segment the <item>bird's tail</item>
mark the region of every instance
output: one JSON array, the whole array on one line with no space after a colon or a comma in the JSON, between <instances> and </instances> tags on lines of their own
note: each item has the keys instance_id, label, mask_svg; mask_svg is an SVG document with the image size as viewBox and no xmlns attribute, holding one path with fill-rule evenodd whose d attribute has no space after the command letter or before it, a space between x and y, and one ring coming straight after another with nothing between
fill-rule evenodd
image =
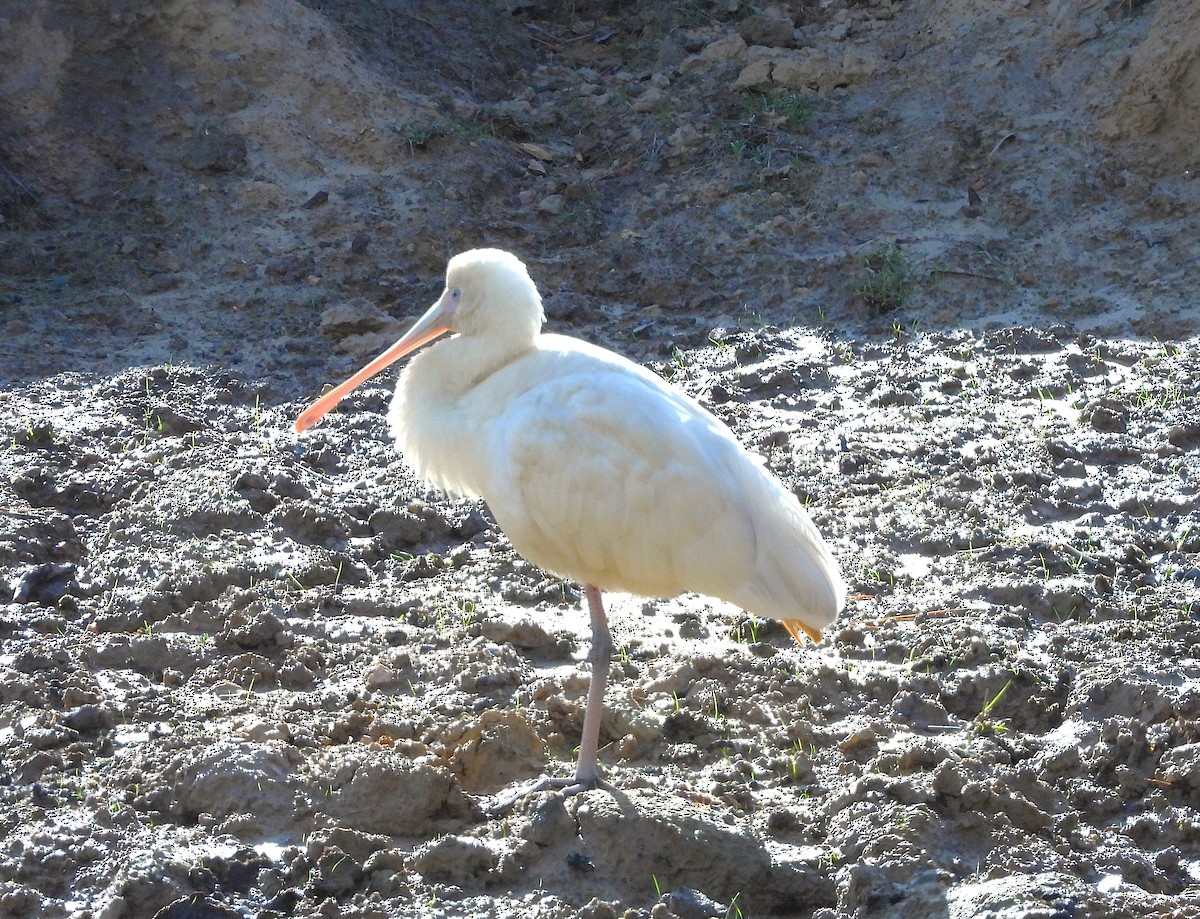
<instances>
[{"instance_id":1,"label":"bird's tail","mask_svg":"<svg viewBox=\"0 0 1200 919\"><path fill-rule=\"evenodd\" d=\"M757 555L753 571L734 597L725 597L757 615L778 620L797 642L820 641L821 631L835 620L845 605L846 588L836 561L812 520L793 495L780 484L763 476L754 495L757 513L754 518Z\"/></svg>"}]
</instances>

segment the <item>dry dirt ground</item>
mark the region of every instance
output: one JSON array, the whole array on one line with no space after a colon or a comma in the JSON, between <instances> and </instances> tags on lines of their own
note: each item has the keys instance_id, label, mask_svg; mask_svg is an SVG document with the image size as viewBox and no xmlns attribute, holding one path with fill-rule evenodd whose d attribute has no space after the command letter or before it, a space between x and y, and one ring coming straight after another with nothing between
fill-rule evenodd
<instances>
[{"instance_id":1,"label":"dry dirt ground","mask_svg":"<svg viewBox=\"0 0 1200 919\"><path fill-rule=\"evenodd\" d=\"M0 24L0 918L103 919L270 917L789 917L1061 919L1200 916L1200 304L1200 4L1194 0L824 0L753 7L735 0L623 3L228 0L3 0ZM712 407L797 492L835 548L853 598L820 645L796 648L778 626L700 597L612 600L617 644L600 755L612 789L499 801L532 777L570 771L588 674L579 590L520 561L481 505L431 494L410 477L383 429L389 378L371 382L309 436L289 428L301 406L385 345L437 295L446 256L473 245L501 245L523 256L545 293L550 325L640 359Z\"/></svg>"}]
</instances>

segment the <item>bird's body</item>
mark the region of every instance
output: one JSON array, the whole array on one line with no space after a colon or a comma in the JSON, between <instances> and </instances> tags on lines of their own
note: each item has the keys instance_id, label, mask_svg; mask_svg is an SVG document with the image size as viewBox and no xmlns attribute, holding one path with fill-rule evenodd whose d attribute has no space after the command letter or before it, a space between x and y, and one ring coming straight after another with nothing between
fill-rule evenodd
<instances>
[{"instance_id":1,"label":"bird's body","mask_svg":"<svg viewBox=\"0 0 1200 919\"><path fill-rule=\"evenodd\" d=\"M807 611L815 628L827 625L839 608L832 558L795 498L739 444L728 428L700 405L647 370L611 352L565 336L542 334L522 353L477 381L470 374L478 343L461 337L444 342L415 357L402 375L389 416L398 447L419 476L450 493L483 498L519 554L545 570L589 585L651 597L673 596L687 589L726 600L765 618L794 619ZM472 384L460 393L437 385L448 367L458 367Z\"/></svg>"},{"instance_id":2,"label":"bird's body","mask_svg":"<svg viewBox=\"0 0 1200 919\"><path fill-rule=\"evenodd\" d=\"M312 424L355 385L413 349L448 330L459 333L416 356L401 375L390 411L391 429L406 460L422 478L451 493L482 497L518 552L537 566L587 585L593 628L593 679L575 788L598 781L595 751L607 658L602 646L610 646L599 591L615 590L648 596L669 596L691 590L732 602L757 615L782 620L799 641L799 629L815 639L843 608L844 587L833 557L800 504L715 416L649 371L613 353L572 338L541 333L541 300L521 261L499 250L474 250L455 257L448 267L446 292L404 338L350 380L314 404L296 424L300 431Z\"/></svg>"}]
</instances>

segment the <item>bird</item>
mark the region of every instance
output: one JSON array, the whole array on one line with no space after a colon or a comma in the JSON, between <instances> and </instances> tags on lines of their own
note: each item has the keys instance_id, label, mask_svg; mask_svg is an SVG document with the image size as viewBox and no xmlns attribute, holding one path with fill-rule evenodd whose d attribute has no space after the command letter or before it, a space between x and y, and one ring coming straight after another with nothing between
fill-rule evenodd
<instances>
[{"instance_id":1,"label":"bird","mask_svg":"<svg viewBox=\"0 0 1200 919\"><path fill-rule=\"evenodd\" d=\"M574 776L544 780L571 795L604 784L598 760L603 701L613 648L601 591L617 591L649 597L672 597L688 590L730 602L759 617L779 620L797 642L816 641L844 608L846 588L831 551L798 499L700 403L651 371L611 351L573 337L544 332L543 300L526 266L514 253L483 247L459 253L448 261L443 293L401 338L358 372L317 399L294 422L298 434L312 427L354 388L420 347L440 339L414 356L400 374L388 414L390 430L403 457L418 477L446 493L482 499L517 552L536 567L584 586L591 631L591 676Z\"/></svg>"}]
</instances>

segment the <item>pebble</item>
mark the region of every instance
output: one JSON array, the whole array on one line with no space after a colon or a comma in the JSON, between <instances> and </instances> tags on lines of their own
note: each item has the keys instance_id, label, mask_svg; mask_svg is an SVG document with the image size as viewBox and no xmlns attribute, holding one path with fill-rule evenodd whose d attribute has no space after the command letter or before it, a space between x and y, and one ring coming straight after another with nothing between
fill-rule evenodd
<instances>
[{"instance_id":1,"label":"pebble","mask_svg":"<svg viewBox=\"0 0 1200 919\"><path fill-rule=\"evenodd\" d=\"M746 52L748 46L746 41L739 33L731 33L706 45L699 53L700 58L707 61L732 61L741 58Z\"/></svg>"},{"instance_id":2,"label":"pebble","mask_svg":"<svg viewBox=\"0 0 1200 919\"><path fill-rule=\"evenodd\" d=\"M668 103L668 96L660 86L650 85L633 103L633 110L640 113L655 113Z\"/></svg>"},{"instance_id":3,"label":"pebble","mask_svg":"<svg viewBox=\"0 0 1200 919\"><path fill-rule=\"evenodd\" d=\"M775 13L754 13L741 20L737 25L738 31L747 44L776 47L788 47L794 44L795 24L791 18Z\"/></svg>"},{"instance_id":4,"label":"pebble","mask_svg":"<svg viewBox=\"0 0 1200 919\"><path fill-rule=\"evenodd\" d=\"M393 670L385 664L379 663L368 670L364 679L367 687L374 690L394 688L399 682Z\"/></svg>"},{"instance_id":5,"label":"pebble","mask_svg":"<svg viewBox=\"0 0 1200 919\"><path fill-rule=\"evenodd\" d=\"M551 215L557 215L563 212L565 204L565 198L563 194L555 194L547 195L539 201L537 206L539 211Z\"/></svg>"}]
</instances>

